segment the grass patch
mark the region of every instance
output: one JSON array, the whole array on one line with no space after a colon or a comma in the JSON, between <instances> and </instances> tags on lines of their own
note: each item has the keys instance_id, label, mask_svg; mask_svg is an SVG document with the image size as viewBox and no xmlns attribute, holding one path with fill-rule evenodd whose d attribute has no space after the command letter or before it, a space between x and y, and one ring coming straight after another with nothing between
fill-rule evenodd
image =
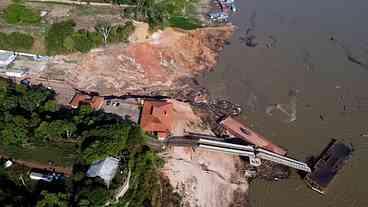
<instances>
[{"instance_id":1,"label":"grass patch","mask_svg":"<svg viewBox=\"0 0 368 207\"><path fill-rule=\"evenodd\" d=\"M201 27L201 22L194 18L190 18L181 16L177 16L169 19L169 24L170 26L180 28L186 30L191 30L196 29Z\"/></svg>"},{"instance_id":2,"label":"grass patch","mask_svg":"<svg viewBox=\"0 0 368 207\"><path fill-rule=\"evenodd\" d=\"M22 148L12 145L0 145L0 153L7 156L17 159L21 160L38 162L44 164L48 164L49 159L50 160L54 161L56 165L60 165L65 167L69 167L73 166L74 162L78 155L78 150L75 145L75 143L46 143L48 144L36 145L32 145L32 147Z\"/></svg>"},{"instance_id":3,"label":"grass patch","mask_svg":"<svg viewBox=\"0 0 368 207\"><path fill-rule=\"evenodd\" d=\"M3 33L0 32L0 49L13 50L23 51L27 51L31 49L33 45L34 41L33 37L30 35L23 33L18 32L14 32L9 34Z\"/></svg>"}]
</instances>

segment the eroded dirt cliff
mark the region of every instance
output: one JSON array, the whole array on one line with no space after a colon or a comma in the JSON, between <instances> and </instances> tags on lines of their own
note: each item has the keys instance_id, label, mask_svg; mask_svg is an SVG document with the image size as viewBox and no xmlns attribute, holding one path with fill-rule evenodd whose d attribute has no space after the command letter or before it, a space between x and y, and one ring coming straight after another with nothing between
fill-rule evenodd
<instances>
[{"instance_id":1,"label":"eroded dirt cliff","mask_svg":"<svg viewBox=\"0 0 368 207\"><path fill-rule=\"evenodd\" d=\"M97 92L103 95L123 95L128 93L143 94L155 93L159 91L163 93L185 87L188 84L184 80L192 77L203 71L207 71L214 67L218 53L223 47L227 39L229 39L234 29L231 25L221 27L205 28L187 32L175 30L171 28L152 34L146 41L134 43L116 45L105 48L100 48L85 54L75 54L63 56L57 56L51 59L48 69L43 72L41 76L50 80L61 80L72 87L80 90Z\"/></svg>"}]
</instances>

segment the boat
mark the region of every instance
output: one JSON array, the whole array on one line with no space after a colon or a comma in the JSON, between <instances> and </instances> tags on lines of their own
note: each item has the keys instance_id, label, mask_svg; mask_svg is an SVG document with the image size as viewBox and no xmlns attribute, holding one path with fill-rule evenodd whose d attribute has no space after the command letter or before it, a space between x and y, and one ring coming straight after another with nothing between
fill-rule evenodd
<instances>
[{"instance_id":1,"label":"boat","mask_svg":"<svg viewBox=\"0 0 368 207\"><path fill-rule=\"evenodd\" d=\"M352 146L344 143L335 139L333 139L328 146L327 146L316 160L316 161L312 167L312 172L307 174L304 179L308 186L315 191L322 194L325 194L329 185L330 185L343 167L350 158L351 158L353 150Z\"/></svg>"}]
</instances>

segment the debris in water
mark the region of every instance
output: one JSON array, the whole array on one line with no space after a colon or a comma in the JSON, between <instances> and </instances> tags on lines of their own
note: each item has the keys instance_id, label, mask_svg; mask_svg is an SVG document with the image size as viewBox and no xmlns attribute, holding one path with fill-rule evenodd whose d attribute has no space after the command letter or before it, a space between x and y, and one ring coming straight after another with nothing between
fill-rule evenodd
<instances>
[{"instance_id":1,"label":"debris in water","mask_svg":"<svg viewBox=\"0 0 368 207\"><path fill-rule=\"evenodd\" d=\"M333 180L341 169L352 156L353 149L352 144L348 145L342 142L333 139L323 151L319 157L321 157L313 165L313 171L305 176L305 180L309 187L318 192L325 195L327 189L329 185Z\"/></svg>"},{"instance_id":2,"label":"debris in water","mask_svg":"<svg viewBox=\"0 0 368 207\"><path fill-rule=\"evenodd\" d=\"M324 117L325 116L321 115L319 116L322 121L324 121Z\"/></svg>"},{"instance_id":3,"label":"debris in water","mask_svg":"<svg viewBox=\"0 0 368 207\"><path fill-rule=\"evenodd\" d=\"M296 119L296 106L297 96L298 90L290 90L289 93L290 100L289 104L273 104L269 106L266 108L266 112L268 115L272 115L273 111L277 109L278 110L287 116L289 118L285 121L289 123L295 121Z\"/></svg>"}]
</instances>

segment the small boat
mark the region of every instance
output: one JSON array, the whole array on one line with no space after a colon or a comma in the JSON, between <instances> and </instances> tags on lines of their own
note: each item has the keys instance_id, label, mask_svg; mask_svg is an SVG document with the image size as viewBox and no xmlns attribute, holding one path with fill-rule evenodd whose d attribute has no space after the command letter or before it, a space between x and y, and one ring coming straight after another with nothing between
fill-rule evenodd
<instances>
[{"instance_id":1,"label":"small boat","mask_svg":"<svg viewBox=\"0 0 368 207\"><path fill-rule=\"evenodd\" d=\"M312 168L312 172L307 174L304 179L308 186L312 189L322 194L325 194L329 185L330 185L338 173L343 167L350 158L352 154L353 150L352 145L348 145L336 140L334 138L321 154L315 163Z\"/></svg>"}]
</instances>

